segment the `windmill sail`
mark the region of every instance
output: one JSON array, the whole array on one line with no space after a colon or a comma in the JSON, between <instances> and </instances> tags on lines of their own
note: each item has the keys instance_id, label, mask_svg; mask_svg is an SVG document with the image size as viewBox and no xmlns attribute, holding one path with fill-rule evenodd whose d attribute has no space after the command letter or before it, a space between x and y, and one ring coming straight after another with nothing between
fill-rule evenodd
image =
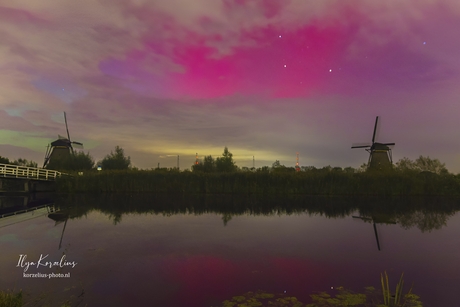
<instances>
[{"instance_id":1,"label":"windmill sail","mask_svg":"<svg viewBox=\"0 0 460 307\"><path fill-rule=\"evenodd\" d=\"M379 118L377 115L372 136L372 142L364 144L356 144L351 147L352 149L357 148L365 148L365 150L369 152L368 167L370 169L385 169L391 167L392 163L392 154L390 146L396 145L393 143L382 143L376 142L376 138L379 127L378 122L379 124Z\"/></svg>"}]
</instances>

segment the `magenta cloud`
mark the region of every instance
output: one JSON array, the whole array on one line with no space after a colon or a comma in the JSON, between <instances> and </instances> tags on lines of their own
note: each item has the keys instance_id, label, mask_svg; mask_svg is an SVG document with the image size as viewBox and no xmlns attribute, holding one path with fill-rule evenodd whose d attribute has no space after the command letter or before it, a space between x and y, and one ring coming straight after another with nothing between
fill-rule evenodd
<instances>
[{"instance_id":1,"label":"magenta cloud","mask_svg":"<svg viewBox=\"0 0 460 307\"><path fill-rule=\"evenodd\" d=\"M382 116L382 137L398 144L393 151L395 159L407 156L414 159L421 154L438 158L454 171L460 171L459 145L452 139L457 124L460 65L457 58L460 42L454 30L459 26L460 6L457 1L412 0L408 1L279 1L261 0L215 1L199 0L191 2L183 0L159 1L76 1L48 0L33 2L22 0L7 0L0 4L0 104L0 156L2 146L20 157L23 151L36 160L42 159L39 143L64 134L62 112L67 111L73 134L98 160L117 145L123 146L135 165L148 168L156 165L161 156L180 154L185 168L194 162L194 153L217 155L227 145L240 160L241 165L252 164L251 155L259 156L259 161L268 165L277 159L288 165L295 163L295 153L301 151L301 162L307 165L358 166L367 160L366 152L359 153L349 150L352 142L367 141L375 116ZM27 142L11 144L11 138L22 134Z\"/></svg>"}]
</instances>

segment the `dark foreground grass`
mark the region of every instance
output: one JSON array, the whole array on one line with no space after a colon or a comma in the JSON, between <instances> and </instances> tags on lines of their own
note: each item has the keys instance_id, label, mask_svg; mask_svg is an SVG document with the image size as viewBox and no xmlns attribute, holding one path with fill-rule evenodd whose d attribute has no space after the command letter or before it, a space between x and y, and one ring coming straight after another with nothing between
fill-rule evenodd
<instances>
[{"instance_id":1,"label":"dark foreground grass","mask_svg":"<svg viewBox=\"0 0 460 307\"><path fill-rule=\"evenodd\" d=\"M364 291L356 293L345 289L344 287L336 287L332 294L325 292L316 293L310 295L312 301L309 305L300 301L295 297L285 294L278 293L278 294L261 291L253 292L248 292L244 294L235 296L219 305L219 307L253 307L260 306L307 307L338 307L342 306L393 307L422 307L422 303L419 296L412 292L412 286L408 291L403 288L404 281L402 275L393 292L388 281L388 276L385 272L381 277L382 291L377 290L373 287L366 287ZM22 292L0 291L0 307L19 307L29 305L23 302L23 296ZM68 307L73 305L69 301L59 306ZM81 300L74 305L77 306L82 302Z\"/></svg>"},{"instance_id":2,"label":"dark foreground grass","mask_svg":"<svg viewBox=\"0 0 460 307\"><path fill-rule=\"evenodd\" d=\"M217 307L254 307L258 306L287 307L340 307L344 306L369 307L421 307L423 306L419 296L412 292L412 287L406 292L403 288L404 280L402 275L394 290L390 289L387 272L381 277L382 291L378 290L373 287L365 287L364 291L356 293L345 289L344 287L337 287L332 291L336 293L322 292L310 295L313 303L307 304L300 301L295 297L279 293L278 294L261 291L253 292L248 292L242 295L235 296L230 299L223 302Z\"/></svg>"},{"instance_id":3,"label":"dark foreground grass","mask_svg":"<svg viewBox=\"0 0 460 307\"><path fill-rule=\"evenodd\" d=\"M21 290L20 292L6 291L0 291L0 307L19 307L23 306L23 296Z\"/></svg>"},{"instance_id":4,"label":"dark foreground grass","mask_svg":"<svg viewBox=\"0 0 460 307\"><path fill-rule=\"evenodd\" d=\"M453 175L438 175L430 173L404 172L395 171L389 172L375 172L351 173L330 171L326 172L270 173L253 173L249 172L221 173L166 172L146 171L102 171L86 173L82 176L62 177L57 181L57 191L61 193L85 192L98 193L141 193L145 192L154 193L214 194L271 195L294 195L298 194L311 195L364 195L385 196L408 195L460 195L460 177Z\"/></svg>"}]
</instances>

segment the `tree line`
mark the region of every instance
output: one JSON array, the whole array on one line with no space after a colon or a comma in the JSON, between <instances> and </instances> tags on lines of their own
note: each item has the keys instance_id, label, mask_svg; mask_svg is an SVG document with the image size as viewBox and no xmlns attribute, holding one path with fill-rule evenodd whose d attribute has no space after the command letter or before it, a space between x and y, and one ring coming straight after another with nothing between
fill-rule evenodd
<instances>
[{"instance_id":1,"label":"tree line","mask_svg":"<svg viewBox=\"0 0 460 307\"><path fill-rule=\"evenodd\" d=\"M27 159L20 158L11 162L8 158L0 156L0 164L8 164L21 166L30 167L38 167L38 165L36 162L27 160Z\"/></svg>"},{"instance_id":2,"label":"tree line","mask_svg":"<svg viewBox=\"0 0 460 307\"><path fill-rule=\"evenodd\" d=\"M191 168L192 172L197 173L222 173L245 172L280 173L293 173L297 171L304 172L327 173L344 173L351 174L364 172L368 170L367 163L358 168L348 167L343 168L339 167L326 166L321 168L317 168L313 166L289 167L281 164L278 159L270 166L265 166L258 168L238 167L233 159L233 154L225 147L221 157L214 158L210 155L204 157L203 161L197 161ZM123 148L116 146L114 150L100 161L96 163L94 159L88 152L76 151L67 156L63 156L50 160L47 166L48 169L63 171L79 171L92 170L100 167L104 170L138 170L132 166L130 156L126 156ZM437 159L433 159L427 156L420 156L414 161L406 157L401 159L393 165L392 170L403 172L427 172L442 175L450 174L444 164ZM0 156L0 163L31 167L38 167L36 162L21 158L12 161L5 157ZM169 169L165 168L159 169L156 170L167 171L179 171L175 168Z\"/></svg>"},{"instance_id":3,"label":"tree line","mask_svg":"<svg viewBox=\"0 0 460 307\"><path fill-rule=\"evenodd\" d=\"M68 155L61 155L50 160L46 167L46 168L60 171L83 171L96 169L99 165L102 169L109 170L126 170L131 168L131 161L130 157L125 155L123 148L116 146L114 151L107 155L100 161L97 164L89 152L77 151L72 152ZM0 156L0 163L6 164L10 164L29 167L39 167L36 162L20 158L16 160L12 161L5 157Z\"/></svg>"}]
</instances>

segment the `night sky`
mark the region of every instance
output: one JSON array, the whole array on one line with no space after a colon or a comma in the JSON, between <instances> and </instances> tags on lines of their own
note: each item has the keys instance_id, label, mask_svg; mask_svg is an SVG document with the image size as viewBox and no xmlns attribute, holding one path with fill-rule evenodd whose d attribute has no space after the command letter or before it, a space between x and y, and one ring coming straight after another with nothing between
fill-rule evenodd
<instances>
[{"instance_id":1,"label":"night sky","mask_svg":"<svg viewBox=\"0 0 460 307\"><path fill-rule=\"evenodd\" d=\"M351 149L351 144L371 141L375 117L380 116L380 129L376 141L397 143L393 150L394 161L407 157L414 160L421 155L439 159L451 172L460 173L460 143L458 128L460 120L460 35L460 1L410 0L363 1L291 0L237 0L233 1L203 0L39 0L0 0L0 155L14 159L22 157L42 164L47 144L66 134L63 113L66 112L72 141L80 141L96 160L100 160L117 145L122 146L134 165L140 168L174 167L180 155L180 169L189 168L195 160L195 154L219 156L226 145L233 154L238 166L252 166L253 155L257 166L271 165L276 159L287 166L294 166L299 151L301 166L360 166L369 156L364 149Z\"/></svg>"}]
</instances>

